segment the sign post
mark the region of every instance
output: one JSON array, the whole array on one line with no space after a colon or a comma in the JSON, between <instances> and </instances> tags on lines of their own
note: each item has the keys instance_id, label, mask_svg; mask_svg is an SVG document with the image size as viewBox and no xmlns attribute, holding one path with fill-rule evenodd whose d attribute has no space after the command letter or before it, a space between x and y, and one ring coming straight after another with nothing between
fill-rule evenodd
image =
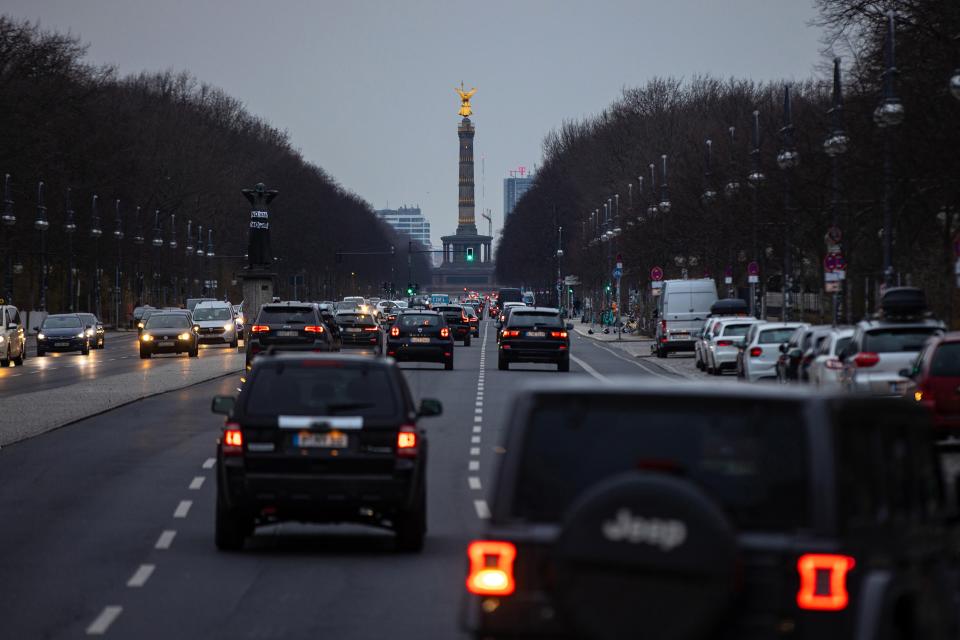
<instances>
[{"instance_id":1,"label":"sign post","mask_svg":"<svg viewBox=\"0 0 960 640\"><path fill-rule=\"evenodd\" d=\"M760 267L757 261L752 261L747 264L748 281L750 289L750 314L754 317L759 318L759 311L757 303L757 284L759 283Z\"/></svg>"},{"instance_id":2,"label":"sign post","mask_svg":"<svg viewBox=\"0 0 960 640\"><path fill-rule=\"evenodd\" d=\"M617 331L617 339L619 342L622 338L621 319L621 280L623 273L623 263L621 254L617 254L616 259L616 263L613 273L616 284L616 307L615 324Z\"/></svg>"}]
</instances>

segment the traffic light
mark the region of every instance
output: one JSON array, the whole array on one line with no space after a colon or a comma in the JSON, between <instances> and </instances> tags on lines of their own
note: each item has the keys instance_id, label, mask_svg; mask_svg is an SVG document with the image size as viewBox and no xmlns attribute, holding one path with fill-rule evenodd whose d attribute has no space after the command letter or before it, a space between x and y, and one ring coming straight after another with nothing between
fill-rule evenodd
<instances>
[{"instance_id":1,"label":"traffic light","mask_svg":"<svg viewBox=\"0 0 960 640\"><path fill-rule=\"evenodd\" d=\"M606 291L609 292L611 291L611 284L609 283L608 282L605 286Z\"/></svg>"},{"instance_id":2,"label":"traffic light","mask_svg":"<svg viewBox=\"0 0 960 640\"><path fill-rule=\"evenodd\" d=\"M469 262L473 262L474 260L474 248L470 247L466 249L466 261Z\"/></svg>"},{"instance_id":3,"label":"traffic light","mask_svg":"<svg viewBox=\"0 0 960 640\"><path fill-rule=\"evenodd\" d=\"M574 292L573 288L572 287L568 288L568 294L573 294Z\"/></svg>"},{"instance_id":4,"label":"traffic light","mask_svg":"<svg viewBox=\"0 0 960 640\"><path fill-rule=\"evenodd\" d=\"M415 292L414 288L412 283L408 283L407 291L407 295L409 296L413 296Z\"/></svg>"}]
</instances>

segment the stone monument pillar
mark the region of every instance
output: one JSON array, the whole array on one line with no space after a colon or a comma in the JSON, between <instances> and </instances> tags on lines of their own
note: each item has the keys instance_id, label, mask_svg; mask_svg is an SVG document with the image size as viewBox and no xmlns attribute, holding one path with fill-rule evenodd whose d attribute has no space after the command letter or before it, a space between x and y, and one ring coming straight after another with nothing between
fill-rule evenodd
<instances>
[{"instance_id":1,"label":"stone monument pillar","mask_svg":"<svg viewBox=\"0 0 960 640\"><path fill-rule=\"evenodd\" d=\"M242 280L245 339L249 336L250 329L262 305L272 301L274 294L274 283L276 274L273 270L273 261L270 243L270 220L268 205L279 193L275 190L267 190L263 183L259 183L252 189L245 189L241 191L251 206L248 236L247 266L239 272L239 276Z\"/></svg>"},{"instance_id":2,"label":"stone monument pillar","mask_svg":"<svg viewBox=\"0 0 960 640\"><path fill-rule=\"evenodd\" d=\"M475 222L474 173L474 158L473 143L475 130L469 118L464 117L458 127L459 147L459 190L457 235L477 235L477 230Z\"/></svg>"}]
</instances>

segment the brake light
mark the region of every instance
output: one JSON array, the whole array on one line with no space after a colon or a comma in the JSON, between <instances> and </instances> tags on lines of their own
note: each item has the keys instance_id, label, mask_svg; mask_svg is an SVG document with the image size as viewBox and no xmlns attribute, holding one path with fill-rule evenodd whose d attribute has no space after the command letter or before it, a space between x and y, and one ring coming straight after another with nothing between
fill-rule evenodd
<instances>
[{"instance_id":1,"label":"brake light","mask_svg":"<svg viewBox=\"0 0 960 640\"><path fill-rule=\"evenodd\" d=\"M486 596L504 596L512 594L515 590L515 581L513 571L513 564L516 557L516 547L512 543L496 541L474 541L468 547L467 553L470 563L469 573L466 582L467 589L471 594Z\"/></svg>"},{"instance_id":2,"label":"brake light","mask_svg":"<svg viewBox=\"0 0 960 640\"><path fill-rule=\"evenodd\" d=\"M266 325L254 325L250 328L252 333L264 333L270 331L270 327Z\"/></svg>"},{"instance_id":3,"label":"brake light","mask_svg":"<svg viewBox=\"0 0 960 640\"><path fill-rule=\"evenodd\" d=\"M461 321L465 323L469 323L470 319L469 318L466 314L462 314L461 317Z\"/></svg>"},{"instance_id":4,"label":"brake light","mask_svg":"<svg viewBox=\"0 0 960 640\"><path fill-rule=\"evenodd\" d=\"M867 368L876 365L879 361L879 356L877 353L869 352L860 352L854 356L853 360L855 365L859 368Z\"/></svg>"},{"instance_id":5,"label":"brake light","mask_svg":"<svg viewBox=\"0 0 960 640\"><path fill-rule=\"evenodd\" d=\"M405 425L400 427L397 437L397 444L396 449L398 457L415 457L418 453L418 439L415 426L410 425Z\"/></svg>"},{"instance_id":6,"label":"brake light","mask_svg":"<svg viewBox=\"0 0 960 640\"><path fill-rule=\"evenodd\" d=\"M827 369L834 370L839 370L843 368L843 366L839 359L835 358L831 358L826 360L824 364Z\"/></svg>"},{"instance_id":7,"label":"brake light","mask_svg":"<svg viewBox=\"0 0 960 640\"><path fill-rule=\"evenodd\" d=\"M566 331L552 331L550 335L551 335L552 338L557 338L564 339L568 337L568 335Z\"/></svg>"},{"instance_id":8,"label":"brake light","mask_svg":"<svg viewBox=\"0 0 960 640\"><path fill-rule=\"evenodd\" d=\"M443 327L440 331L440 336L443 338L448 338L450 335L449 329L447 327Z\"/></svg>"},{"instance_id":9,"label":"brake light","mask_svg":"<svg viewBox=\"0 0 960 640\"><path fill-rule=\"evenodd\" d=\"M309 325L304 327L305 332L310 333L324 333L325 330L323 326L315 325Z\"/></svg>"},{"instance_id":10,"label":"brake light","mask_svg":"<svg viewBox=\"0 0 960 640\"><path fill-rule=\"evenodd\" d=\"M846 608L849 600L846 588L846 575L855 565L854 557L831 554L805 554L798 559L797 566L800 578L800 588L797 594L797 603L800 609L822 611L838 611Z\"/></svg>"},{"instance_id":11,"label":"brake light","mask_svg":"<svg viewBox=\"0 0 960 640\"><path fill-rule=\"evenodd\" d=\"M758 346L754 346L756 347L751 348L749 353L750 357L760 357L763 353L763 348Z\"/></svg>"},{"instance_id":12,"label":"brake light","mask_svg":"<svg viewBox=\"0 0 960 640\"><path fill-rule=\"evenodd\" d=\"M398 327L395 326L391 328L390 333L391 337L399 337L400 335L400 331Z\"/></svg>"},{"instance_id":13,"label":"brake light","mask_svg":"<svg viewBox=\"0 0 960 640\"><path fill-rule=\"evenodd\" d=\"M238 424L234 423L227 423L225 427L222 440L222 451L224 455L241 455L243 447L243 436Z\"/></svg>"},{"instance_id":14,"label":"brake light","mask_svg":"<svg viewBox=\"0 0 960 640\"><path fill-rule=\"evenodd\" d=\"M734 345L732 344L734 344L732 340L720 340L716 343L718 347L729 347Z\"/></svg>"},{"instance_id":15,"label":"brake light","mask_svg":"<svg viewBox=\"0 0 960 640\"><path fill-rule=\"evenodd\" d=\"M519 337L521 331L517 330L504 330L502 333L502 337Z\"/></svg>"},{"instance_id":16,"label":"brake light","mask_svg":"<svg viewBox=\"0 0 960 640\"><path fill-rule=\"evenodd\" d=\"M379 330L379 328L375 326L373 327L364 327L364 329L363 330L367 332L375 332Z\"/></svg>"}]
</instances>

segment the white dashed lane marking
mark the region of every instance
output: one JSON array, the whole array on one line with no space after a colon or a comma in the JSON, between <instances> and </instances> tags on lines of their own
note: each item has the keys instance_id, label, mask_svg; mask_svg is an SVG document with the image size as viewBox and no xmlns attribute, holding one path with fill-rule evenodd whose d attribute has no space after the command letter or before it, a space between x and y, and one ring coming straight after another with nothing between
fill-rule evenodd
<instances>
[{"instance_id":1,"label":"white dashed lane marking","mask_svg":"<svg viewBox=\"0 0 960 640\"><path fill-rule=\"evenodd\" d=\"M101 635L105 634L114 621L119 617L123 609L121 606L113 605L106 606L103 610L86 629L86 635Z\"/></svg>"},{"instance_id":2,"label":"white dashed lane marking","mask_svg":"<svg viewBox=\"0 0 960 640\"><path fill-rule=\"evenodd\" d=\"M481 436L472 436L471 439L471 443L474 444L479 444L481 440Z\"/></svg>"},{"instance_id":3,"label":"white dashed lane marking","mask_svg":"<svg viewBox=\"0 0 960 640\"><path fill-rule=\"evenodd\" d=\"M188 500L182 500L178 505L173 515L174 518L186 518L189 512L192 505L192 501Z\"/></svg>"},{"instance_id":4,"label":"white dashed lane marking","mask_svg":"<svg viewBox=\"0 0 960 640\"><path fill-rule=\"evenodd\" d=\"M214 467L215 463L216 462L214 458L207 458L202 465L203 470L204 469L211 469Z\"/></svg>"},{"instance_id":5,"label":"white dashed lane marking","mask_svg":"<svg viewBox=\"0 0 960 640\"><path fill-rule=\"evenodd\" d=\"M131 588L139 588L144 586L155 570L155 565L151 564L142 564L131 577L127 582L127 586Z\"/></svg>"},{"instance_id":6,"label":"white dashed lane marking","mask_svg":"<svg viewBox=\"0 0 960 640\"><path fill-rule=\"evenodd\" d=\"M203 485L205 481L205 477L201 476L197 476L192 479L189 485L189 490L199 490Z\"/></svg>"},{"instance_id":7,"label":"white dashed lane marking","mask_svg":"<svg viewBox=\"0 0 960 640\"><path fill-rule=\"evenodd\" d=\"M468 464L468 470L473 471L478 471L479 469L479 461L475 460L471 460Z\"/></svg>"},{"instance_id":8,"label":"white dashed lane marking","mask_svg":"<svg viewBox=\"0 0 960 640\"><path fill-rule=\"evenodd\" d=\"M479 425L475 425L473 428L473 433L481 433L482 429L483 428Z\"/></svg>"},{"instance_id":9,"label":"white dashed lane marking","mask_svg":"<svg viewBox=\"0 0 960 640\"><path fill-rule=\"evenodd\" d=\"M159 537L155 545L155 549L162 550L166 550L170 548L177 533L175 530L164 530Z\"/></svg>"},{"instance_id":10,"label":"white dashed lane marking","mask_svg":"<svg viewBox=\"0 0 960 640\"><path fill-rule=\"evenodd\" d=\"M474 505L478 518L485 520L490 518L490 511L488 506L485 500L480 499L478 500L474 500Z\"/></svg>"},{"instance_id":11,"label":"white dashed lane marking","mask_svg":"<svg viewBox=\"0 0 960 640\"><path fill-rule=\"evenodd\" d=\"M481 490L481 482L479 477L473 476L468 477L468 483L471 490Z\"/></svg>"},{"instance_id":12,"label":"white dashed lane marking","mask_svg":"<svg viewBox=\"0 0 960 640\"><path fill-rule=\"evenodd\" d=\"M472 447L470 450L470 455L473 456L479 456L480 454L480 448L478 447Z\"/></svg>"}]
</instances>

